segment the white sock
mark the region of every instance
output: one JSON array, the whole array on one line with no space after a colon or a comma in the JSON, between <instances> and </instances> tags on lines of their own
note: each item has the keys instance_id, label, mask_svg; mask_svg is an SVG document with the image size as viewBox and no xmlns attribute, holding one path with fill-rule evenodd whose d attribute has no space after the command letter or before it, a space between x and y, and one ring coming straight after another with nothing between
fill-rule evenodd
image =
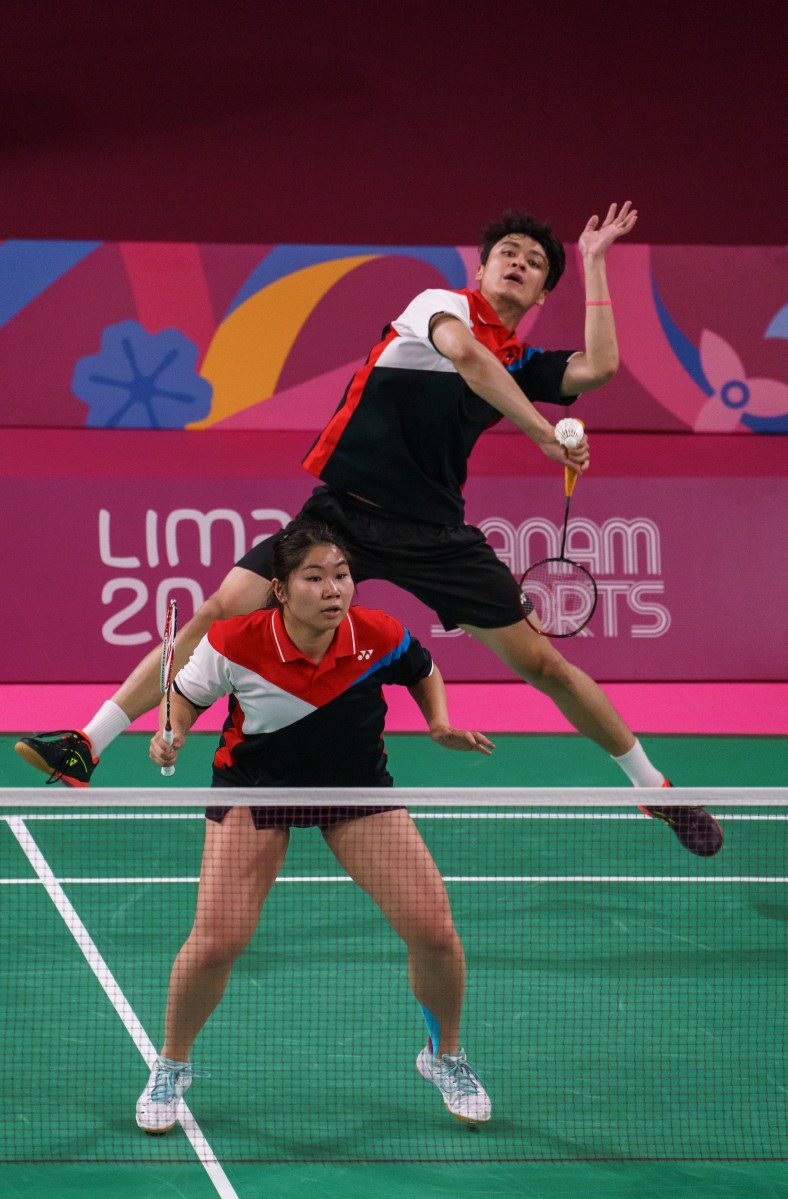
<instances>
[{"instance_id":1,"label":"white sock","mask_svg":"<svg viewBox=\"0 0 788 1199\"><path fill-rule=\"evenodd\" d=\"M661 787L665 780L664 776L653 766L640 743L636 740L631 750L619 757L611 755L612 759L626 773L634 787L650 788Z\"/></svg>"},{"instance_id":2,"label":"white sock","mask_svg":"<svg viewBox=\"0 0 788 1199\"><path fill-rule=\"evenodd\" d=\"M124 711L113 701L106 701L92 719L82 730L91 742L94 757L99 757L106 747L130 725L130 720Z\"/></svg>"}]
</instances>

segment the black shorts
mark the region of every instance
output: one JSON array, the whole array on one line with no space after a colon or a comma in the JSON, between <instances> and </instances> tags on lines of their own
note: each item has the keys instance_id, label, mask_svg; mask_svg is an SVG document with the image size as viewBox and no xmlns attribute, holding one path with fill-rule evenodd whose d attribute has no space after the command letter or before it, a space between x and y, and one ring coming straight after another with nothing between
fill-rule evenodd
<instances>
[{"instance_id":1,"label":"black shorts","mask_svg":"<svg viewBox=\"0 0 788 1199\"><path fill-rule=\"evenodd\" d=\"M410 592L436 613L448 631L464 624L487 628L502 628L518 623L523 615L519 588L509 569L500 561L480 530L470 525L448 526L410 519L375 507L324 485L315 490L293 522L279 533L253 547L236 565L269 579L272 575L272 548L275 540L305 520L323 523L336 530L352 556L353 580L384 579Z\"/></svg>"},{"instance_id":2,"label":"black shorts","mask_svg":"<svg viewBox=\"0 0 788 1199\"><path fill-rule=\"evenodd\" d=\"M272 828L300 828L315 827L325 829L339 823L384 812L399 810L403 805L392 806L272 807L250 808L254 826L256 830ZM206 819L220 823L231 809L227 807L210 807L205 810Z\"/></svg>"}]
</instances>

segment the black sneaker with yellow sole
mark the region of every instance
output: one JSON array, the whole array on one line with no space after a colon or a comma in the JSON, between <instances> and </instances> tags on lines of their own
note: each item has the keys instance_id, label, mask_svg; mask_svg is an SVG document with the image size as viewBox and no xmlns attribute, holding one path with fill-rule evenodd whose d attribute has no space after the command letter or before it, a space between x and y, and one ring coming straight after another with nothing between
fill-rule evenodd
<instances>
[{"instance_id":1,"label":"black sneaker with yellow sole","mask_svg":"<svg viewBox=\"0 0 788 1199\"><path fill-rule=\"evenodd\" d=\"M86 787L90 785L90 779L99 759L93 758L90 740L80 730L60 730L31 737L25 737L16 742L15 750L24 760L37 769L50 775L46 783L60 782L71 787Z\"/></svg>"}]
</instances>

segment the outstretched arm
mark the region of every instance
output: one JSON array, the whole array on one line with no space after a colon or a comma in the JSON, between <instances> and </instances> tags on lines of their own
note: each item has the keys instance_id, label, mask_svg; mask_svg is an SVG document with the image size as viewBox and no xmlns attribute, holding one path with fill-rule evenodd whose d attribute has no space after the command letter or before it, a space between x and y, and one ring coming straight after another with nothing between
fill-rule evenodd
<instances>
[{"instance_id":1,"label":"outstretched arm","mask_svg":"<svg viewBox=\"0 0 788 1199\"><path fill-rule=\"evenodd\" d=\"M627 200L617 212L617 205L612 204L603 222L595 215L590 218L578 242L584 269L586 295L585 350L571 358L564 374L561 391L563 395L575 395L599 386L614 376L619 366L619 353L612 306L608 289L605 260L606 253L614 242L631 231L637 220L637 212Z\"/></svg>"},{"instance_id":2,"label":"outstretched arm","mask_svg":"<svg viewBox=\"0 0 788 1199\"><path fill-rule=\"evenodd\" d=\"M490 755L495 747L487 737L479 732L453 728L450 724L445 686L437 665L433 663L432 673L407 689L418 705L428 726L431 739L446 748L464 751L474 751Z\"/></svg>"}]
</instances>

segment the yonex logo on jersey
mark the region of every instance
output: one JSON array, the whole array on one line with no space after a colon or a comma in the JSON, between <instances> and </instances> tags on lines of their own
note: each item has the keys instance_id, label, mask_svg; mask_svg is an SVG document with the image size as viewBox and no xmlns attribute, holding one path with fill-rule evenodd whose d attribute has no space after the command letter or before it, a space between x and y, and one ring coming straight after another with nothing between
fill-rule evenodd
<instances>
[{"instance_id":1,"label":"yonex logo on jersey","mask_svg":"<svg viewBox=\"0 0 788 1199\"><path fill-rule=\"evenodd\" d=\"M358 660L364 660L369 659L375 652L371 649L360 651L357 656Z\"/></svg>"}]
</instances>

